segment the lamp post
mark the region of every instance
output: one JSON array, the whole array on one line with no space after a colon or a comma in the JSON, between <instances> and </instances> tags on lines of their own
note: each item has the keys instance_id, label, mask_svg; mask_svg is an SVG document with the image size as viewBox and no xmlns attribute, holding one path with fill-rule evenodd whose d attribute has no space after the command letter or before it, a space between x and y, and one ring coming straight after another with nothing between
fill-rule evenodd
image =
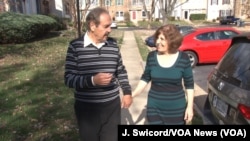
<instances>
[{"instance_id":1,"label":"lamp post","mask_svg":"<svg viewBox=\"0 0 250 141\"><path fill-rule=\"evenodd\" d=\"M78 28L78 37L82 36L81 35L81 30L80 25L81 27L81 23L80 20L81 22L80 15L80 11L79 4L79 0L76 0L77 12Z\"/></svg>"}]
</instances>

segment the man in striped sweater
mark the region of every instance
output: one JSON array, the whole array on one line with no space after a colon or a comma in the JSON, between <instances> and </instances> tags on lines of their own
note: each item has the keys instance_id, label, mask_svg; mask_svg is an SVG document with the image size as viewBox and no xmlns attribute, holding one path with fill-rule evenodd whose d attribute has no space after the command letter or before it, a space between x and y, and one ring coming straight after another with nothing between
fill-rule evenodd
<instances>
[{"instance_id":1,"label":"man in striped sweater","mask_svg":"<svg viewBox=\"0 0 250 141\"><path fill-rule=\"evenodd\" d=\"M86 18L87 32L81 37L70 42L67 52L66 58L64 80L65 78L65 85L70 88L74 88L75 105L74 105L76 117L79 128L80 139L83 141L118 141L118 126L121 122L121 108L129 108L132 102L131 91L131 87L128 80L127 72L123 63L119 48L115 39L108 37L111 30L110 24L111 26L112 21L108 11L102 8L98 7L90 11ZM120 100L120 87L123 93L123 96Z\"/></svg>"}]
</instances>

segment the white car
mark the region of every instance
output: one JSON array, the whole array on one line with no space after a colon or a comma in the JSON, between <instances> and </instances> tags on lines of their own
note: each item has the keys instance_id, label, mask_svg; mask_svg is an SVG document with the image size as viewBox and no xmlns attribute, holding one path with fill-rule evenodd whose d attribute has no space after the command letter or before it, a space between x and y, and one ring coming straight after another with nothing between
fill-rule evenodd
<instances>
[{"instance_id":1,"label":"white car","mask_svg":"<svg viewBox=\"0 0 250 141\"><path fill-rule=\"evenodd\" d=\"M113 29L117 29L118 27L117 28L117 23L113 22L112 23L110 27Z\"/></svg>"}]
</instances>

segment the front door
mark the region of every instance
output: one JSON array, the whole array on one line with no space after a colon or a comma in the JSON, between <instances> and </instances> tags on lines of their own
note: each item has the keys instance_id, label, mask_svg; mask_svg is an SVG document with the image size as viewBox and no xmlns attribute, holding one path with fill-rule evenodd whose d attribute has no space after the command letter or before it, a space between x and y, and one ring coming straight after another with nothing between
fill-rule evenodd
<instances>
[{"instance_id":1,"label":"front door","mask_svg":"<svg viewBox=\"0 0 250 141\"><path fill-rule=\"evenodd\" d=\"M187 19L188 19L188 11L185 11L184 14L184 18Z\"/></svg>"}]
</instances>

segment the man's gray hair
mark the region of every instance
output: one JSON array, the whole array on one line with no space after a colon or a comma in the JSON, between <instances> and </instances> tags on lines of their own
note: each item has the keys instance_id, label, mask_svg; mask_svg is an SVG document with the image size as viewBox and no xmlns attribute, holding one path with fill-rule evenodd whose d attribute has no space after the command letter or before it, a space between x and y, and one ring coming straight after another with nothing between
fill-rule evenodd
<instances>
[{"instance_id":1,"label":"man's gray hair","mask_svg":"<svg viewBox=\"0 0 250 141\"><path fill-rule=\"evenodd\" d=\"M86 18L86 26L87 30L90 30L90 22L94 22L97 27L100 23L100 15L106 13L104 14L109 14L109 12L105 9L101 7L97 7L93 9L88 13L88 14Z\"/></svg>"}]
</instances>

